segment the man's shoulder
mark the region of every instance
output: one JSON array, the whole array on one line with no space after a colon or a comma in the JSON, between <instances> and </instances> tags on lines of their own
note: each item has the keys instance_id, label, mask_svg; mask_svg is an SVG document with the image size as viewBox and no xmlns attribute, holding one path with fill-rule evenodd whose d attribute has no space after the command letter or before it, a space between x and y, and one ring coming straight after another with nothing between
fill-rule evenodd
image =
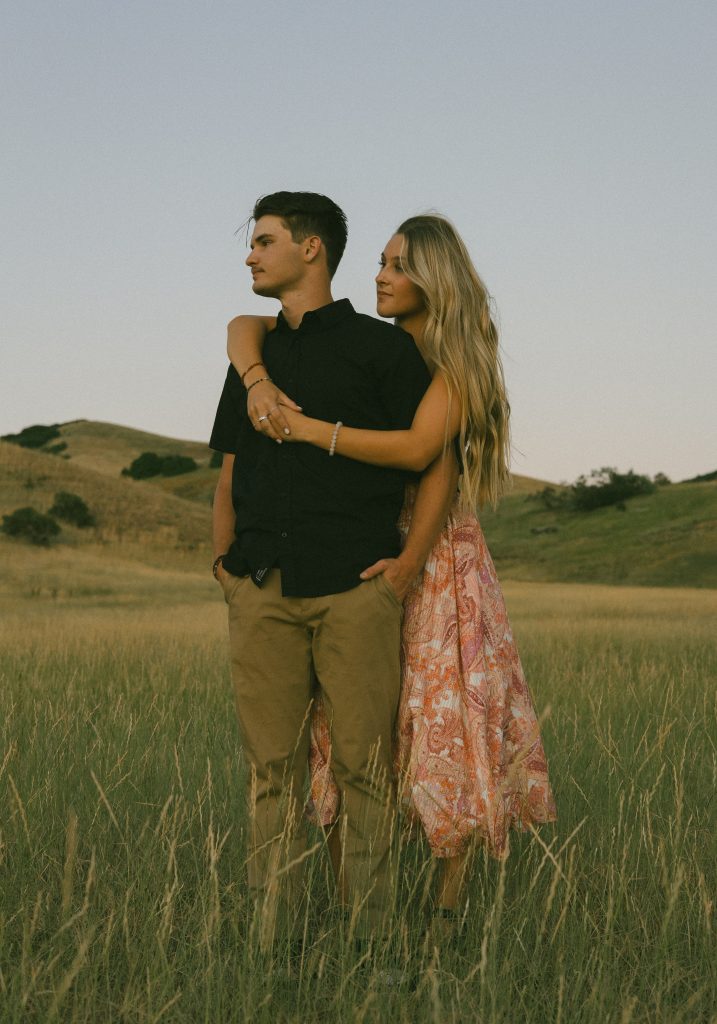
<instances>
[{"instance_id":1,"label":"man's shoulder","mask_svg":"<svg viewBox=\"0 0 717 1024\"><path fill-rule=\"evenodd\" d=\"M367 335L374 338L382 343L392 343L399 346L414 345L413 337L400 327L388 321L379 319L369 314L354 312L354 316L358 327Z\"/></svg>"}]
</instances>

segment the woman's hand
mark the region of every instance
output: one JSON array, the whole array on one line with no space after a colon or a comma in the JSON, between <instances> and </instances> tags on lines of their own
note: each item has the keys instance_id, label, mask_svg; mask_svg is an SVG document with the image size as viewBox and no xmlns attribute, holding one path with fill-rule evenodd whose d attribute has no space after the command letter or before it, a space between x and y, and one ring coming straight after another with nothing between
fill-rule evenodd
<instances>
[{"instance_id":1,"label":"woman's hand","mask_svg":"<svg viewBox=\"0 0 717 1024\"><path fill-rule=\"evenodd\" d=\"M249 392L247 398L247 409L249 417L255 429L263 433L275 441L288 440L291 432L291 428L287 418L287 413L292 410L300 414L301 408L271 381L267 380L256 383Z\"/></svg>"},{"instance_id":2,"label":"woman's hand","mask_svg":"<svg viewBox=\"0 0 717 1024\"><path fill-rule=\"evenodd\" d=\"M311 425L315 422L301 412L296 410L297 408L293 403L291 409L285 406L282 410L283 417L288 426L288 432L281 439L290 442L309 442L313 440L313 436L310 430Z\"/></svg>"}]
</instances>

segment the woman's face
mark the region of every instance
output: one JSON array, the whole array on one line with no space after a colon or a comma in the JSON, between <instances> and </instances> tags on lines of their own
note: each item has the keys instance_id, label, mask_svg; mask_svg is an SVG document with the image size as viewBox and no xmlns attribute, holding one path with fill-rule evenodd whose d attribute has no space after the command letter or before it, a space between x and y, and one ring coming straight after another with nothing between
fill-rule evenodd
<instances>
[{"instance_id":1,"label":"woman's face","mask_svg":"<svg viewBox=\"0 0 717 1024\"><path fill-rule=\"evenodd\" d=\"M375 279L377 287L377 312L379 316L401 320L425 312L425 303L422 291L405 273L402 268L401 255L404 245L404 235L396 234L389 240L380 257L380 270Z\"/></svg>"}]
</instances>

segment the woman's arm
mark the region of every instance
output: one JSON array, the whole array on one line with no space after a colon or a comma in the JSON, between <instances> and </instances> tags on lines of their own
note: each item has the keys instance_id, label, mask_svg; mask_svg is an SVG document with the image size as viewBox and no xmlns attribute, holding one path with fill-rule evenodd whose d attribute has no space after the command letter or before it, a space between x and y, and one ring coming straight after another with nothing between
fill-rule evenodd
<instances>
[{"instance_id":1,"label":"woman's arm","mask_svg":"<svg viewBox=\"0 0 717 1024\"><path fill-rule=\"evenodd\" d=\"M335 450L340 455L370 464L416 471L424 471L457 434L460 428L461 409L459 400L455 394L451 396L443 375L436 373L417 410L412 425L408 430L392 431L357 429L343 426L338 431ZM287 440L306 442L329 451L336 424L306 417L286 410L285 417L291 432Z\"/></svg>"},{"instance_id":2,"label":"woman's arm","mask_svg":"<svg viewBox=\"0 0 717 1024\"><path fill-rule=\"evenodd\" d=\"M276 327L276 318L240 314L228 323L227 355L248 390L247 407L249 418L256 429L267 428L265 432L270 434L275 440L289 432L289 427L284 417L283 406L300 412L300 407L268 379L268 372L262 361L264 340L267 334Z\"/></svg>"},{"instance_id":3,"label":"woman's arm","mask_svg":"<svg viewBox=\"0 0 717 1024\"><path fill-rule=\"evenodd\" d=\"M401 554L395 559L383 559L361 573L361 579L368 579L383 572L399 599L403 599L415 577L422 571L426 560L445 522L456 493L459 475L459 470L455 454L452 447L437 458L423 474L417 491L408 534Z\"/></svg>"},{"instance_id":4,"label":"woman's arm","mask_svg":"<svg viewBox=\"0 0 717 1024\"><path fill-rule=\"evenodd\" d=\"M227 330L227 355L247 387L254 379L260 378L266 372L262 362L263 348L265 337L276 325L276 318L246 315L240 315L230 320ZM246 374L246 381L242 378ZM247 373L249 367L253 368Z\"/></svg>"}]
</instances>

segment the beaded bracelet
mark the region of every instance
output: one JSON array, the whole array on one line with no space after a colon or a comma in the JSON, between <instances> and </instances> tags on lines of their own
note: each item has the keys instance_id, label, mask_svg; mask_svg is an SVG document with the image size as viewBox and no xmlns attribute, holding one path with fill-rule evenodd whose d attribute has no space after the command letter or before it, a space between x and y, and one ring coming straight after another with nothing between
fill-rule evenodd
<instances>
[{"instance_id":1,"label":"beaded bracelet","mask_svg":"<svg viewBox=\"0 0 717 1024\"><path fill-rule=\"evenodd\" d=\"M266 377L259 378L251 383L246 389L247 396L252 388L259 383L267 381L271 381L270 377L266 376Z\"/></svg>"},{"instance_id":2,"label":"beaded bracelet","mask_svg":"<svg viewBox=\"0 0 717 1024\"><path fill-rule=\"evenodd\" d=\"M257 367L261 366L263 367L264 365L262 361L258 361L251 364L244 372L240 374L240 379L243 385L246 376L251 370Z\"/></svg>"},{"instance_id":3,"label":"beaded bracelet","mask_svg":"<svg viewBox=\"0 0 717 1024\"><path fill-rule=\"evenodd\" d=\"M328 452L329 456L334 456L335 452L338 435L340 430L343 425L341 421L337 421L334 427L330 445Z\"/></svg>"}]
</instances>

